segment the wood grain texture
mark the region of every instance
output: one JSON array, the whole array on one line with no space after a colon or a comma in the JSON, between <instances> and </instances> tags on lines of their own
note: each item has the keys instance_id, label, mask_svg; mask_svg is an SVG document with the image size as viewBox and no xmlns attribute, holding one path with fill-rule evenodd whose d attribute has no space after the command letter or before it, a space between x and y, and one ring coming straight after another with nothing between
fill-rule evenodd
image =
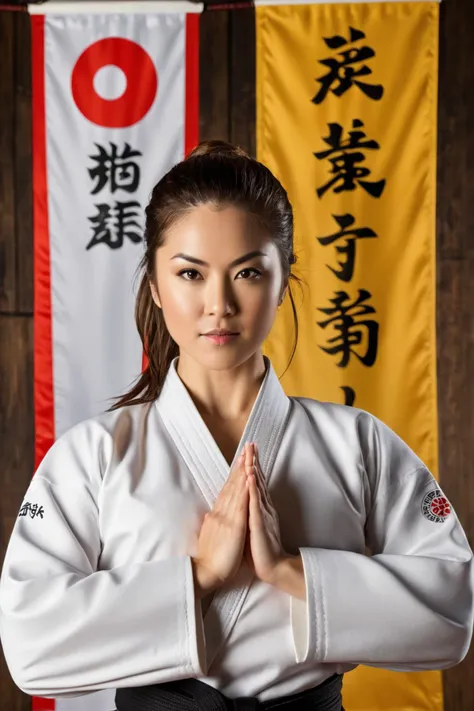
<instances>
[{"instance_id":1,"label":"wood grain texture","mask_svg":"<svg viewBox=\"0 0 474 711\"><path fill-rule=\"evenodd\" d=\"M31 47L30 19L27 13L17 12L14 16L14 91L15 113L14 131L15 175L14 187L15 191L16 270L16 288L17 310L22 313L33 313L33 202L32 179L32 134Z\"/></svg>"},{"instance_id":2,"label":"wood grain texture","mask_svg":"<svg viewBox=\"0 0 474 711\"><path fill-rule=\"evenodd\" d=\"M255 11L252 7L233 12L230 16L230 127L230 140L248 152L251 156L255 156L256 148L256 51L255 36Z\"/></svg>"},{"instance_id":3,"label":"wood grain texture","mask_svg":"<svg viewBox=\"0 0 474 711\"><path fill-rule=\"evenodd\" d=\"M199 129L200 141L216 139L229 140L230 136L229 121L229 11L211 10L202 13L200 20L200 125Z\"/></svg>"},{"instance_id":4,"label":"wood grain texture","mask_svg":"<svg viewBox=\"0 0 474 711\"><path fill-rule=\"evenodd\" d=\"M15 221L14 158L14 117L15 113L14 96L14 71L13 67L14 57L13 49L14 37L14 13L0 12L0 311L16 311L16 264Z\"/></svg>"},{"instance_id":5,"label":"wood grain texture","mask_svg":"<svg viewBox=\"0 0 474 711\"><path fill-rule=\"evenodd\" d=\"M5 550L24 495L31 479L34 463L33 380L33 323L31 317L0 315L0 322L0 519L0 563L3 563ZM29 711L31 707L31 698L22 692L14 685L7 668L3 655L0 655L0 711Z\"/></svg>"},{"instance_id":6,"label":"wood grain texture","mask_svg":"<svg viewBox=\"0 0 474 711\"><path fill-rule=\"evenodd\" d=\"M6 547L24 494L33 475L34 459L33 369L33 248L32 213L30 21L27 14L0 12L0 493L0 564L2 564ZM19 690L13 682L2 654L0 654L0 711L31 711L31 698Z\"/></svg>"},{"instance_id":7,"label":"wood grain texture","mask_svg":"<svg viewBox=\"0 0 474 711\"><path fill-rule=\"evenodd\" d=\"M440 36L438 142L437 243L437 333L440 463L440 483L454 506L472 547L474 543L474 407L474 217L474 64L472 57L474 34L474 6L470 0L455 0L440 3ZM474 708L474 654L471 650L463 663L443 672L445 711L469 711Z\"/></svg>"}]
</instances>

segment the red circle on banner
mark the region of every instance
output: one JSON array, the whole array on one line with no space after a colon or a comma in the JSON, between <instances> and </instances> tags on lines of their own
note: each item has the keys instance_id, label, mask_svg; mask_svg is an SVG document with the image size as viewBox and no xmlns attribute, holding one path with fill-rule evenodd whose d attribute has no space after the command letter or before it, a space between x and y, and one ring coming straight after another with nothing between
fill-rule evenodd
<instances>
[{"instance_id":1,"label":"red circle on banner","mask_svg":"<svg viewBox=\"0 0 474 711\"><path fill-rule=\"evenodd\" d=\"M143 119L151 107L156 96L158 85L158 77L153 63L148 53L138 44L125 38L111 37L97 41L91 45L80 55L73 69L71 80L72 95L79 110L91 122L107 128L122 128L130 126ZM102 98L96 91L93 82L96 72L103 67L113 64L124 72L127 82L125 91L122 96L111 100Z\"/></svg>"}]
</instances>

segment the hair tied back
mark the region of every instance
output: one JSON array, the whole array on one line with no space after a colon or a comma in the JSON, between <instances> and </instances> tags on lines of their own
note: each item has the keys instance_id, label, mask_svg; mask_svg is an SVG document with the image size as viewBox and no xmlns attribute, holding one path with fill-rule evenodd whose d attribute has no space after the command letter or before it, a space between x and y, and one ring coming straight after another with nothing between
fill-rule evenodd
<instances>
[{"instance_id":1,"label":"hair tied back","mask_svg":"<svg viewBox=\"0 0 474 711\"><path fill-rule=\"evenodd\" d=\"M225 158L251 158L244 150L237 146L232 145L222 140L215 139L213 140L205 141L200 144L189 153L186 160L204 156L208 157Z\"/></svg>"}]
</instances>

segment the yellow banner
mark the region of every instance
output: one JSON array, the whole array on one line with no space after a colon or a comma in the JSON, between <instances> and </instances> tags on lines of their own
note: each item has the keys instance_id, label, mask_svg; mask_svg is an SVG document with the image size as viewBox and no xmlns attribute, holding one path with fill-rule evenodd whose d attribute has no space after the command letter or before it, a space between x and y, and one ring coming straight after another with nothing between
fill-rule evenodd
<instances>
[{"instance_id":1,"label":"yellow banner","mask_svg":"<svg viewBox=\"0 0 474 711\"><path fill-rule=\"evenodd\" d=\"M257 155L277 176L288 191L295 213L296 274L306 282L302 297L292 284L299 320L299 343L292 363L281 381L287 394L343 403L367 410L388 424L413 448L437 477L437 414L435 312L435 208L438 41L438 2L384 2L363 4L261 6L256 9L257 35ZM440 711L443 707L441 674L437 672L401 673L362 667L344 677L345 711ZM280 375L288 364L294 337L292 309L288 296L264 349Z\"/></svg>"}]
</instances>

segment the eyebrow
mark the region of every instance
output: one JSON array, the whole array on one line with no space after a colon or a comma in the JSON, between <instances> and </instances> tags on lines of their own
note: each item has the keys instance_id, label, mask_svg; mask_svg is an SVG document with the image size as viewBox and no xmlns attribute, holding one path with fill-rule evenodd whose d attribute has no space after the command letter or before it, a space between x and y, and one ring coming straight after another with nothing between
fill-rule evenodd
<instances>
[{"instance_id":1,"label":"eyebrow","mask_svg":"<svg viewBox=\"0 0 474 711\"><path fill-rule=\"evenodd\" d=\"M266 253L258 250L248 253L232 261L228 266L231 267L238 265L258 256L267 256ZM178 253L171 258L171 260L179 258L184 259L195 264L208 267L209 265L207 262L183 253Z\"/></svg>"}]
</instances>

